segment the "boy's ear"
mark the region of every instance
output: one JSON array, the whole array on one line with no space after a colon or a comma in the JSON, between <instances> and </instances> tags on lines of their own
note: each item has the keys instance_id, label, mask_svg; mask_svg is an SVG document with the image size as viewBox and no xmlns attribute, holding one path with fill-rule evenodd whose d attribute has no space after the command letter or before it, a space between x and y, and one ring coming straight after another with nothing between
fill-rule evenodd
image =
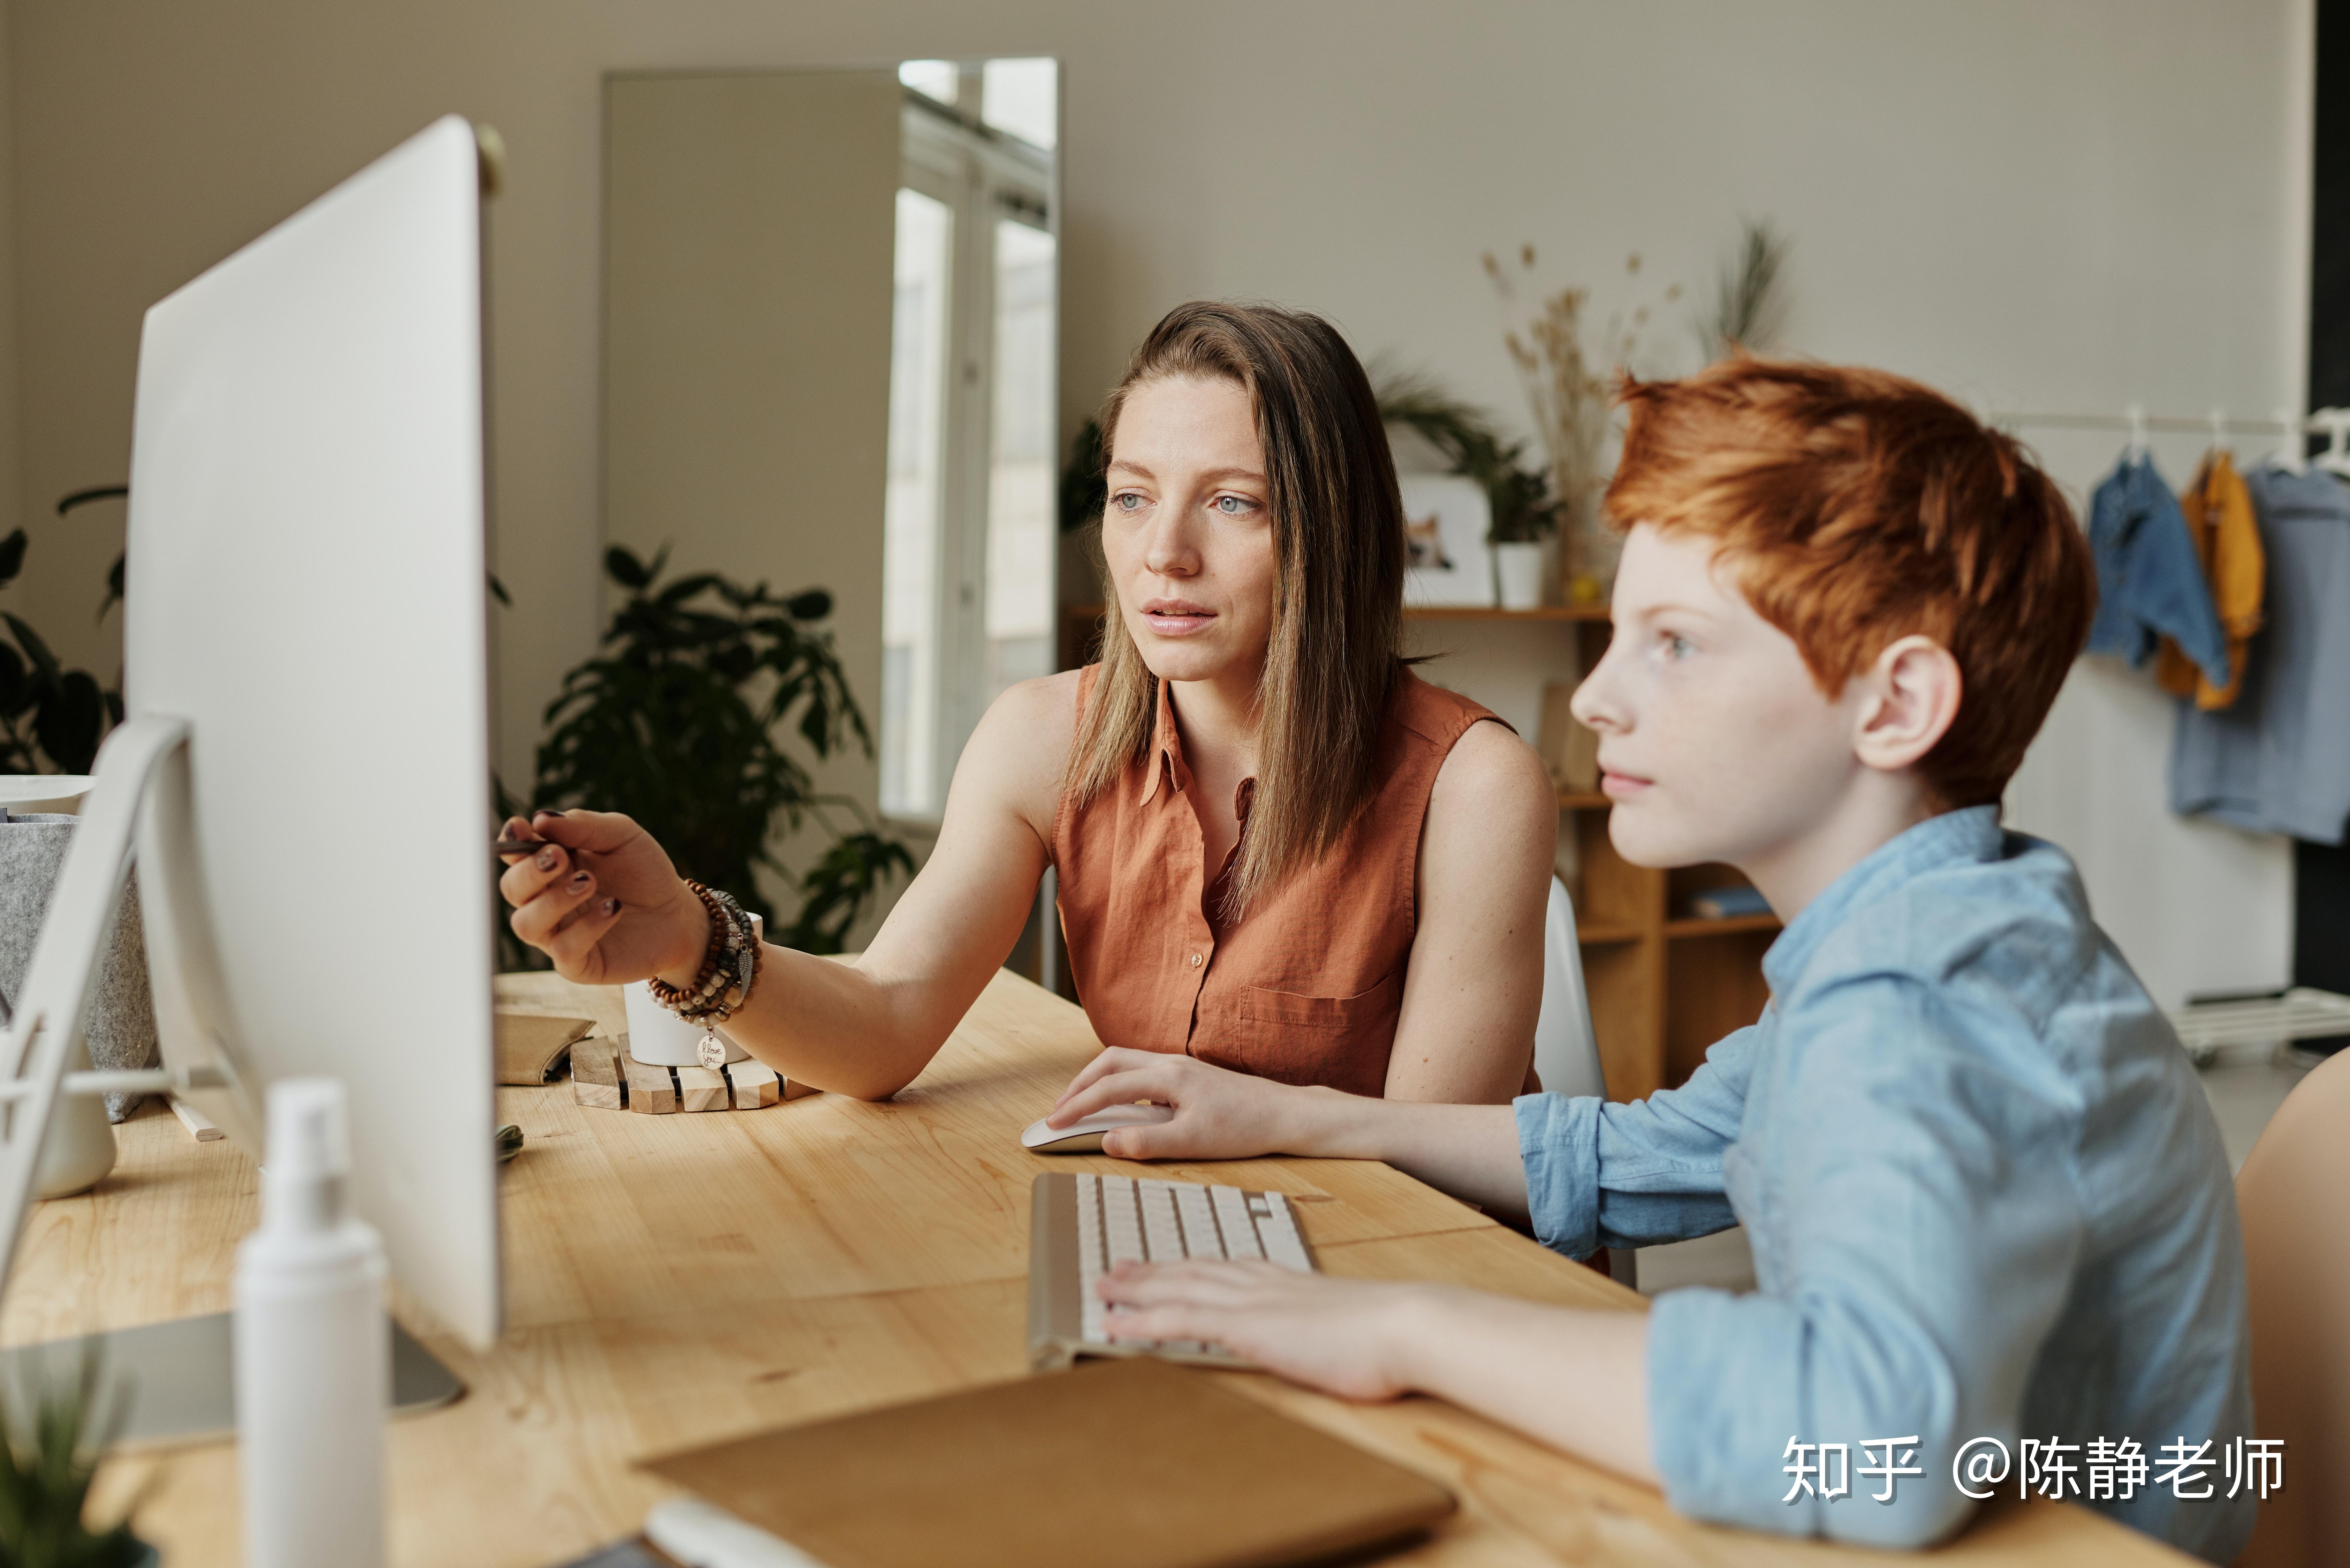
<instances>
[{"instance_id":1,"label":"boy's ear","mask_svg":"<svg viewBox=\"0 0 2350 1568\"><path fill-rule=\"evenodd\" d=\"M1952 653L1926 635L1909 635L1888 645L1860 679L1866 691L1856 740L1856 756L1866 767L1890 773L1911 767L1929 754L1955 722L1962 696L1962 675Z\"/></svg>"}]
</instances>

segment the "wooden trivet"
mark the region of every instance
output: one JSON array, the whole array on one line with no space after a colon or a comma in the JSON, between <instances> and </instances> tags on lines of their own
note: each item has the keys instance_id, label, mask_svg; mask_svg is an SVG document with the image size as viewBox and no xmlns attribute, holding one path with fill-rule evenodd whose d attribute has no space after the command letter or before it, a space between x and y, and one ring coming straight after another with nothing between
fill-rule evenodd
<instances>
[{"instance_id":1,"label":"wooden trivet","mask_svg":"<svg viewBox=\"0 0 2350 1568\"><path fill-rule=\"evenodd\" d=\"M570 1050L575 1098L583 1106L645 1114L755 1109L817 1093L813 1087L791 1083L754 1059L733 1063L715 1070L696 1066L664 1067L639 1063L627 1054L626 1040L597 1035L577 1041Z\"/></svg>"}]
</instances>

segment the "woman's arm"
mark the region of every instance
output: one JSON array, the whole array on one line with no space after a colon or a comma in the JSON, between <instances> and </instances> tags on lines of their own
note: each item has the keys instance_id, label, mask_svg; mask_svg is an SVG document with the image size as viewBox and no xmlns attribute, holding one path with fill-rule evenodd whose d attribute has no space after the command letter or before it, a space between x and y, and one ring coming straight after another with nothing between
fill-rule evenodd
<instances>
[{"instance_id":1,"label":"woman's arm","mask_svg":"<svg viewBox=\"0 0 2350 1568\"><path fill-rule=\"evenodd\" d=\"M1418 919L1385 1088L1388 1100L1486 1104L1505 1103L1523 1090L1541 1003L1544 929L1559 814L1555 789L1533 751L1499 723L1478 722L1462 734L1448 754L1431 790L1418 856Z\"/></svg>"},{"instance_id":2,"label":"woman's arm","mask_svg":"<svg viewBox=\"0 0 2350 1568\"><path fill-rule=\"evenodd\" d=\"M1012 949L1035 897L1074 728L1076 673L1016 685L993 702L960 757L935 849L861 958L847 965L768 944L750 1002L725 1025L729 1036L794 1080L866 1098L886 1098L919 1075ZM620 983L655 974L681 983L698 970L708 937L707 917L657 845L626 816L577 812L537 816L529 826L557 847L511 864L501 883L518 936L549 952L565 977L587 983Z\"/></svg>"}]
</instances>

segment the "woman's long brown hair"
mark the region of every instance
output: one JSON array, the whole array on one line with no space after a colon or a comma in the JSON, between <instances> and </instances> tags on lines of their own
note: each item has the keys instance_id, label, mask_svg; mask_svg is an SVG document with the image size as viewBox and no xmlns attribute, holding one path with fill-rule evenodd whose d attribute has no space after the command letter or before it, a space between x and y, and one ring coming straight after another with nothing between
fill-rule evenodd
<instances>
[{"instance_id":1,"label":"woman's long brown hair","mask_svg":"<svg viewBox=\"0 0 2350 1568\"><path fill-rule=\"evenodd\" d=\"M1401 662L1404 516L1391 454L1369 379L1338 332L1318 317L1266 306L1196 301L1170 311L1139 347L1101 415L1104 453L1114 452L1118 417L1132 389L1149 380L1182 376L1232 379L1249 392L1266 468L1278 579L1267 657L1258 692L1260 763L1253 799L1224 900L1224 917L1234 919L1292 870L1326 855L1371 794L1377 738ZM1159 689L1126 627L1115 582L1104 566L1106 620L1101 667L1071 752L1066 784L1080 806L1150 753Z\"/></svg>"}]
</instances>

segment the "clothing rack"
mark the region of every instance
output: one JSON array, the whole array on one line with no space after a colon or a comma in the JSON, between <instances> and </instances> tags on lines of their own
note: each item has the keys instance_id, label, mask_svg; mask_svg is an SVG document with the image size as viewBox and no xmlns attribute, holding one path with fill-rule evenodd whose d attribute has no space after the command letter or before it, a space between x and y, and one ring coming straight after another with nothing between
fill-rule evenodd
<instances>
[{"instance_id":1,"label":"clothing rack","mask_svg":"<svg viewBox=\"0 0 2350 1568\"><path fill-rule=\"evenodd\" d=\"M2153 432L2209 433L2217 443L2224 443L2230 433L2270 434L2285 438L2278 455L2284 465L2299 472L2310 462L2334 472L2350 474L2350 408L2328 407L2301 416L2282 408L2270 420L2232 419L2224 409L2214 408L2199 418L2147 414L2141 405L2132 404L2121 415L2069 412L1995 412L1987 421L2009 431L2029 427L2050 429L2102 430L2127 432L2133 454L2144 452L2147 435ZM2323 433L2326 444L2314 456L2305 453L2307 437Z\"/></svg>"}]
</instances>

